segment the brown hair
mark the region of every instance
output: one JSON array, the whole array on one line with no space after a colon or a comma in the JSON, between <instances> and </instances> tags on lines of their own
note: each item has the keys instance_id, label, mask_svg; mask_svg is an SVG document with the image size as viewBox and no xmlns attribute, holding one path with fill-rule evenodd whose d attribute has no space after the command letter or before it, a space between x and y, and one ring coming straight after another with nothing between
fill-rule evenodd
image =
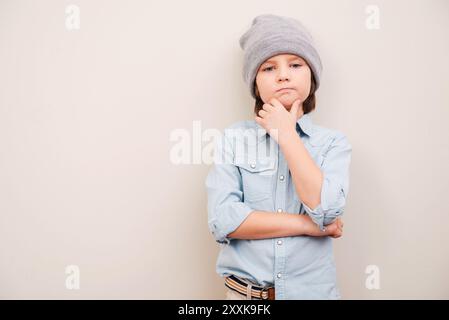
<instances>
[{"instance_id":1,"label":"brown hair","mask_svg":"<svg viewBox=\"0 0 449 320\"><path fill-rule=\"evenodd\" d=\"M309 113L315 109L316 101L315 93L316 89L316 85L315 78L312 71L311 76L311 83L310 92L307 98L303 103L303 110L304 114L308 114ZM257 97L255 101L254 112L258 117L258 113L262 108L264 103L262 99L260 97L255 80L254 83L254 93L255 91Z\"/></svg>"}]
</instances>

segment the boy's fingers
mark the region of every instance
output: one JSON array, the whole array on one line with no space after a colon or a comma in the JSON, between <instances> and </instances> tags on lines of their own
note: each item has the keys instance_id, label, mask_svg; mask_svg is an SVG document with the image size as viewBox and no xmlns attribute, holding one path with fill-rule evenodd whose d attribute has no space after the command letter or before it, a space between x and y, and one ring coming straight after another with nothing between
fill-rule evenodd
<instances>
[{"instance_id":1,"label":"boy's fingers","mask_svg":"<svg viewBox=\"0 0 449 320\"><path fill-rule=\"evenodd\" d=\"M267 113L268 112L263 109L262 109L260 110L259 110L258 114L260 117L264 117Z\"/></svg>"},{"instance_id":2,"label":"boy's fingers","mask_svg":"<svg viewBox=\"0 0 449 320\"><path fill-rule=\"evenodd\" d=\"M273 97L273 99L272 97L269 101L269 105L270 104L274 107L283 107L282 103L277 99Z\"/></svg>"},{"instance_id":3,"label":"boy's fingers","mask_svg":"<svg viewBox=\"0 0 449 320\"><path fill-rule=\"evenodd\" d=\"M274 108L274 106L270 104L265 103L262 107L262 109L268 112Z\"/></svg>"}]
</instances>

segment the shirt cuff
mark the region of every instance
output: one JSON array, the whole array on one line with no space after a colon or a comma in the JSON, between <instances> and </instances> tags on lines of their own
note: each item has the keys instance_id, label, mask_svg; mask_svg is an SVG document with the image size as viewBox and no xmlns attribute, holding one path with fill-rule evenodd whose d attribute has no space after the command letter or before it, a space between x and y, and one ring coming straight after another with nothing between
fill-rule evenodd
<instances>
[{"instance_id":1,"label":"shirt cuff","mask_svg":"<svg viewBox=\"0 0 449 320\"><path fill-rule=\"evenodd\" d=\"M320 230L324 231L325 230L324 225L324 212L322 207L320 203L314 210L313 208L313 210L303 203L302 203L304 208L306 212L311 218L318 226Z\"/></svg>"},{"instance_id":2,"label":"shirt cuff","mask_svg":"<svg viewBox=\"0 0 449 320\"><path fill-rule=\"evenodd\" d=\"M231 233L237 229L254 209L242 202L233 202L231 203L227 203L218 208L219 211L218 218L212 220L209 224L212 233L216 241L221 244L229 244L231 239L227 235Z\"/></svg>"}]
</instances>

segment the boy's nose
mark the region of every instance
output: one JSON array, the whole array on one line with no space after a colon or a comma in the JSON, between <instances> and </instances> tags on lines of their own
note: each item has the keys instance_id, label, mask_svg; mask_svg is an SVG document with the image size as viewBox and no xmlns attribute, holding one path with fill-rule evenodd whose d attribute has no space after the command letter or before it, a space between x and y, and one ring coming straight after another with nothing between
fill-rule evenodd
<instances>
[{"instance_id":1,"label":"boy's nose","mask_svg":"<svg viewBox=\"0 0 449 320\"><path fill-rule=\"evenodd\" d=\"M278 77L278 81L280 82L284 81L288 81L289 79L289 77L285 75L281 75L279 76Z\"/></svg>"},{"instance_id":2,"label":"boy's nose","mask_svg":"<svg viewBox=\"0 0 449 320\"><path fill-rule=\"evenodd\" d=\"M279 70L278 77L278 81L284 81L289 79L289 74L288 70L282 67L280 67Z\"/></svg>"}]
</instances>

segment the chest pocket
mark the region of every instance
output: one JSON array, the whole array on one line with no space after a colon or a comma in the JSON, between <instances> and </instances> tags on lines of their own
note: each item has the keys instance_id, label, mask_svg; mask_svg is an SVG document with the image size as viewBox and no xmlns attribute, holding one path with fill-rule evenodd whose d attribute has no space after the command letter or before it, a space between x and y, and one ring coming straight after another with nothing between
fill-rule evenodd
<instances>
[{"instance_id":1,"label":"chest pocket","mask_svg":"<svg viewBox=\"0 0 449 320\"><path fill-rule=\"evenodd\" d=\"M242 179L244 199L245 202L257 202L272 197L273 191L273 183L275 182L276 162L274 158L260 158L253 160L236 160L235 166L239 167Z\"/></svg>"}]
</instances>

